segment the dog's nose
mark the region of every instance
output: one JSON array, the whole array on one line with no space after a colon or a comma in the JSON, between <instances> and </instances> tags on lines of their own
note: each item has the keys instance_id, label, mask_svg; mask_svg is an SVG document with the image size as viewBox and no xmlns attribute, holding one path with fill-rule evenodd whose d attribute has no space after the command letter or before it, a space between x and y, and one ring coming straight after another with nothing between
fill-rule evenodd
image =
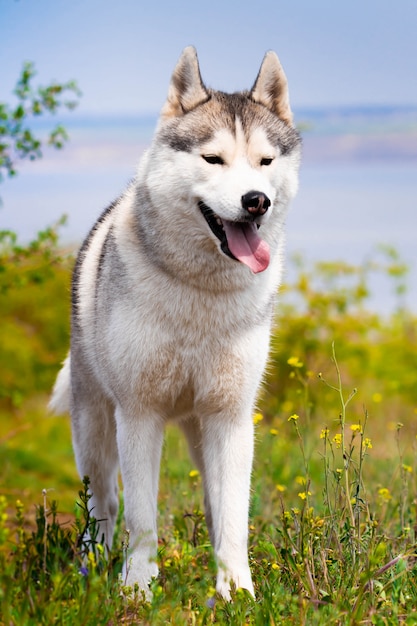
<instances>
[{"instance_id":1,"label":"dog's nose","mask_svg":"<svg viewBox=\"0 0 417 626\"><path fill-rule=\"evenodd\" d=\"M250 191L243 195L241 199L241 203L243 208L244 209L254 216L260 216L264 215L270 206L271 202L267 196L263 192L255 191Z\"/></svg>"}]
</instances>

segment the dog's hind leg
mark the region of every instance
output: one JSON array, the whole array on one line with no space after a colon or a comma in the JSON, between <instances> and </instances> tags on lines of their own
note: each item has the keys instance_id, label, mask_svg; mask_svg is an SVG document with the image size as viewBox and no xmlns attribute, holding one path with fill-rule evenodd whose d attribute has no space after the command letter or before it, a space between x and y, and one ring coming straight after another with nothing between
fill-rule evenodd
<instances>
[{"instance_id":1,"label":"dog's hind leg","mask_svg":"<svg viewBox=\"0 0 417 626\"><path fill-rule=\"evenodd\" d=\"M195 464L201 475L204 488L204 505L206 522L211 542L214 547L215 544L214 531L213 527L211 507L209 499L209 491L206 484L206 474L203 450L203 445L202 428L200 419L195 416L181 422L180 425L187 439L190 455L192 460Z\"/></svg>"},{"instance_id":2,"label":"dog's hind leg","mask_svg":"<svg viewBox=\"0 0 417 626\"><path fill-rule=\"evenodd\" d=\"M152 412L140 415L132 415L129 410L116 409L118 447L124 490L124 503L126 528L129 532L129 541L130 555L124 566L124 578L127 585L134 586L136 582L145 593L146 597L150 598L149 581L159 573L156 562L157 550L157 500L160 462L163 438L164 424L162 419Z\"/></svg>"},{"instance_id":3,"label":"dog's hind leg","mask_svg":"<svg viewBox=\"0 0 417 626\"><path fill-rule=\"evenodd\" d=\"M97 539L100 543L104 534L104 543L107 548L111 548L115 523L119 506L118 487L118 458L114 412L114 405L99 392L89 377L84 377L83 383L78 382L73 398L71 411L73 444L78 470L81 478L88 476L90 483L89 489L92 495L89 504L92 516L99 522L99 529Z\"/></svg>"}]
</instances>

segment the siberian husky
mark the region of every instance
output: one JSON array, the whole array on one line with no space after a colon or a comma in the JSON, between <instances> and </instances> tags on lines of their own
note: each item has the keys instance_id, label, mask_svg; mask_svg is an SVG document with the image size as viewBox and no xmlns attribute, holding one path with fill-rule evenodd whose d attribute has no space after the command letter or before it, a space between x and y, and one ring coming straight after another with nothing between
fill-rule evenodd
<instances>
[{"instance_id":1,"label":"siberian husky","mask_svg":"<svg viewBox=\"0 0 417 626\"><path fill-rule=\"evenodd\" d=\"M267 358L274 303L281 278L285 219L289 202L296 193L301 142L290 109L286 76L274 51L266 54L252 90L229 94L207 88L202 81L195 48L185 48L174 71L152 144L141 160L135 181L98 219L80 249L72 280L72 333L70 353L56 381L50 407L56 412L71 411L74 451L79 473L90 477L93 512L110 547L119 503L118 472L120 467L124 488L125 518L130 534L131 554L124 566L127 585L137 584L149 596L149 581L157 575L157 498L160 458L165 423L174 418L188 439L191 456L201 474L204 487L206 519L218 566L217 592L229 599L231 587L244 588L254 595L247 554L249 494L253 451L253 411Z\"/></svg>"}]
</instances>

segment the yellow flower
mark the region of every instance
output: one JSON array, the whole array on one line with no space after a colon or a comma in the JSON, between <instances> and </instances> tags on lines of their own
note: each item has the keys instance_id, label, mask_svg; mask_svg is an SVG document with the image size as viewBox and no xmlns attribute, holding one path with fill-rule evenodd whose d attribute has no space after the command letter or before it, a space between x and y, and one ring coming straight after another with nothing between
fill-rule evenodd
<instances>
[{"instance_id":1,"label":"yellow flower","mask_svg":"<svg viewBox=\"0 0 417 626\"><path fill-rule=\"evenodd\" d=\"M281 492L281 493L286 491L286 486L279 484L276 485L276 490L280 492Z\"/></svg>"},{"instance_id":2,"label":"yellow flower","mask_svg":"<svg viewBox=\"0 0 417 626\"><path fill-rule=\"evenodd\" d=\"M189 472L189 476L190 478L194 478L199 477L199 471L196 469L194 469Z\"/></svg>"},{"instance_id":3,"label":"yellow flower","mask_svg":"<svg viewBox=\"0 0 417 626\"><path fill-rule=\"evenodd\" d=\"M263 415L259 412L258 412L253 415L253 422L255 425L262 421L263 419Z\"/></svg>"},{"instance_id":4,"label":"yellow flower","mask_svg":"<svg viewBox=\"0 0 417 626\"><path fill-rule=\"evenodd\" d=\"M342 435L339 433L337 433L333 438L333 443L337 446L335 447L340 448L342 443Z\"/></svg>"},{"instance_id":5,"label":"yellow flower","mask_svg":"<svg viewBox=\"0 0 417 626\"><path fill-rule=\"evenodd\" d=\"M385 502L389 502L392 498L392 496L389 489L387 488L381 488L378 490L378 494L381 503Z\"/></svg>"},{"instance_id":6,"label":"yellow flower","mask_svg":"<svg viewBox=\"0 0 417 626\"><path fill-rule=\"evenodd\" d=\"M295 481L297 484L301 485L305 485L307 481L305 480L307 479L303 476L296 476Z\"/></svg>"},{"instance_id":7,"label":"yellow flower","mask_svg":"<svg viewBox=\"0 0 417 626\"><path fill-rule=\"evenodd\" d=\"M372 449L372 443L370 438L364 438L363 443L362 442L363 449Z\"/></svg>"},{"instance_id":8,"label":"yellow flower","mask_svg":"<svg viewBox=\"0 0 417 626\"><path fill-rule=\"evenodd\" d=\"M271 428L270 430L270 434L275 436L278 435L278 430L274 428Z\"/></svg>"},{"instance_id":9,"label":"yellow flower","mask_svg":"<svg viewBox=\"0 0 417 626\"><path fill-rule=\"evenodd\" d=\"M287 364L291 366L292 367L299 368L303 367L303 363L300 361L298 357L294 356L295 357L291 357L287 360Z\"/></svg>"},{"instance_id":10,"label":"yellow flower","mask_svg":"<svg viewBox=\"0 0 417 626\"><path fill-rule=\"evenodd\" d=\"M356 433L357 432L361 433L362 432L362 428L360 424L352 424L350 427L351 430Z\"/></svg>"},{"instance_id":11,"label":"yellow flower","mask_svg":"<svg viewBox=\"0 0 417 626\"><path fill-rule=\"evenodd\" d=\"M276 563L272 563L271 568L271 569L275 570L279 570L280 568L280 566Z\"/></svg>"},{"instance_id":12,"label":"yellow flower","mask_svg":"<svg viewBox=\"0 0 417 626\"><path fill-rule=\"evenodd\" d=\"M329 430L328 428L324 428L323 430L322 428L320 435L320 439L327 439L329 434Z\"/></svg>"},{"instance_id":13,"label":"yellow flower","mask_svg":"<svg viewBox=\"0 0 417 626\"><path fill-rule=\"evenodd\" d=\"M298 495L302 500L304 500L309 496L311 495L311 492L309 491L305 492L299 492Z\"/></svg>"},{"instance_id":14,"label":"yellow flower","mask_svg":"<svg viewBox=\"0 0 417 626\"><path fill-rule=\"evenodd\" d=\"M288 421L292 421L296 422L299 418L299 416L300 415L295 414L291 415L288 419Z\"/></svg>"},{"instance_id":15,"label":"yellow flower","mask_svg":"<svg viewBox=\"0 0 417 626\"><path fill-rule=\"evenodd\" d=\"M408 465L404 464L403 463L402 467L405 472L413 473L412 472L412 467Z\"/></svg>"},{"instance_id":16,"label":"yellow flower","mask_svg":"<svg viewBox=\"0 0 417 626\"><path fill-rule=\"evenodd\" d=\"M291 400L287 400L283 402L282 406L282 410L284 413L288 413L292 411L294 406L292 401Z\"/></svg>"}]
</instances>

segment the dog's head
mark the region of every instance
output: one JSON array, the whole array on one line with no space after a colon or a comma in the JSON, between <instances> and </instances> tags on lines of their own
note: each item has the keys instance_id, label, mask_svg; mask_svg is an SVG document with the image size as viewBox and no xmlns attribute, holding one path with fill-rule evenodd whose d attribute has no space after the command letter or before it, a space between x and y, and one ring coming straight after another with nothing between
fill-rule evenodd
<instances>
[{"instance_id":1,"label":"dog's head","mask_svg":"<svg viewBox=\"0 0 417 626\"><path fill-rule=\"evenodd\" d=\"M163 108L156 140L168 150L164 155L165 161L172 162L174 176L179 177L178 190L187 206L191 206L202 226L223 254L246 265L255 273L264 271L270 263L271 248L276 242L289 200L296 194L300 149L300 136L294 127L289 102L287 80L278 58L273 51L266 54L251 91L228 94L207 88L202 81L196 52L193 47L187 47L182 54L172 76L167 100ZM168 179L172 174L168 167L166 173Z\"/></svg>"}]
</instances>

